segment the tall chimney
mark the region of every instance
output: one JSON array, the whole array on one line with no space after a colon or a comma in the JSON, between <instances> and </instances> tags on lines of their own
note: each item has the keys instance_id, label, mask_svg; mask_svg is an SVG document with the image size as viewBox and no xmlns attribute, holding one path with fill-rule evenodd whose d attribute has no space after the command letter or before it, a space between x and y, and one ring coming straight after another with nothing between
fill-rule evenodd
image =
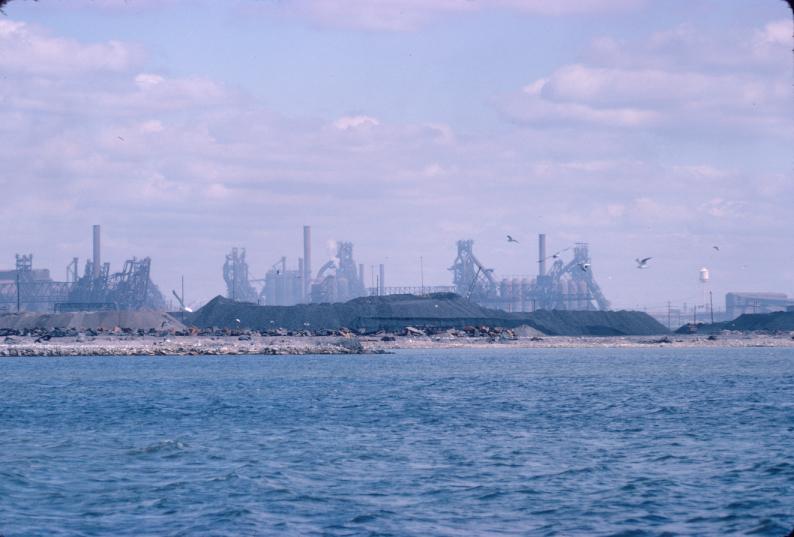
<instances>
[{"instance_id":1,"label":"tall chimney","mask_svg":"<svg viewBox=\"0 0 794 537\"><path fill-rule=\"evenodd\" d=\"M378 294L381 296L385 295L385 281L384 283L385 268L384 264L379 264L379 275Z\"/></svg>"},{"instance_id":2,"label":"tall chimney","mask_svg":"<svg viewBox=\"0 0 794 537\"><path fill-rule=\"evenodd\" d=\"M539 234L539 276L543 277L546 273L546 238L545 234Z\"/></svg>"},{"instance_id":3,"label":"tall chimney","mask_svg":"<svg viewBox=\"0 0 794 537\"><path fill-rule=\"evenodd\" d=\"M303 261L303 267L304 271L303 275L304 279L304 293L307 298L311 295L311 275L312 271L311 266L311 227L304 224L303 231L304 252Z\"/></svg>"},{"instance_id":4,"label":"tall chimney","mask_svg":"<svg viewBox=\"0 0 794 537\"><path fill-rule=\"evenodd\" d=\"M362 286L366 287L365 279L364 264L360 263L358 269L359 267L359 274L358 274L360 282L361 282Z\"/></svg>"},{"instance_id":5,"label":"tall chimney","mask_svg":"<svg viewBox=\"0 0 794 537\"><path fill-rule=\"evenodd\" d=\"M101 264L100 237L100 225L93 225L93 251L92 272L92 276L94 279L98 278L100 274Z\"/></svg>"}]
</instances>

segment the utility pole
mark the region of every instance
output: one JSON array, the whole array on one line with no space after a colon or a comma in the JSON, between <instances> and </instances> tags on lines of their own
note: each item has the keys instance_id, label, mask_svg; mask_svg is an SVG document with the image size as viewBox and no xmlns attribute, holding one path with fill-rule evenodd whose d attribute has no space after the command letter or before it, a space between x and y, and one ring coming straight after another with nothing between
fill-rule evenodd
<instances>
[{"instance_id":1,"label":"utility pole","mask_svg":"<svg viewBox=\"0 0 794 537\"><path fill-rule=\"evenodd\" d=\"M667 303L667 320L668 330L671 330L671 303L669 300Z\"/></svg>"},{"instance_id":2,"label":"utility pole","mask_svg":"<svg viewBox=\"0 0 794 537\"><path fill-rule=\"evenodd\" d=\"M421 291L421 295L424 295L424 288L423 267L423 258L424 257L420 256L420 279Z\"/></svg>"},{"instance_id":3,"label":"utility pole","mask_svg":"<svg viewBox=\"0 0 794 537\"><path fill-rule=\"evenodd\" d=\"M710 318L711 324L714 324L714 318L713 301L713 297L711 289L709 292L710 310Z\"/></svg>"},{"instance_id":4,"label":"utility pole","mask_svg":"<svg viewBox=\"0 0 794 537\"><path fill-rule=\"evenodd\" d=\"M16 279L17 309L17 313L19 313L21 308L20 309L21 304L20 293L20 281L19 270L17 267L16 274Z\"/></svg>"},{"instance_id":5,"label":"utility pole","mask_svg":"<svg viewBox=\"0 0 794 537\"><path fill-rule=\"evenodd\" d=\"M184 280L184 275L182 275L181 278L181 285L182 313L182 322L184 325L185 317L185 301Z\"/></svg>"}]
</instances>

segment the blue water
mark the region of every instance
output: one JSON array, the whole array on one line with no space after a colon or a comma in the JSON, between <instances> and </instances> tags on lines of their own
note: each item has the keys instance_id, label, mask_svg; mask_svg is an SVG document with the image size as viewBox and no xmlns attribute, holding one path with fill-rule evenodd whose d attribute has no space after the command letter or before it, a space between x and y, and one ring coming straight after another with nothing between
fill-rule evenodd
<instances>
[{"instance_id":1,"label":"blue water","mask_svg":"<svg viewBox=\"0 0 794 537\"><path fill-rule=\"evenodd\" d=\"M0 359L0 535L436 535L786 535L794 526L794 351L790 349L501 350L406 351L384 356L265 357L49 358Z\"/></svg>"}]
</instances>

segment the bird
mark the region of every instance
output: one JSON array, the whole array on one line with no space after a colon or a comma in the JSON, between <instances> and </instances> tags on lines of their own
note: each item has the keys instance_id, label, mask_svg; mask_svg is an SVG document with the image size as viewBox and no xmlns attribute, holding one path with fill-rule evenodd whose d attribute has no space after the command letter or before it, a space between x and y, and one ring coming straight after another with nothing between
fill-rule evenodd
<instances>
[{"instance_id":1,"label":"bird","mask_svg":"<svg viewBox=\"0 0 794 537\"><path fill-rule=\"evenodd\" d=\"M552 254L552 255L540 260L539 259L539 263L550 259L558 259L562 253L571 249L570 247L564 249Z\"/></svg>"},{"instance_id":2,"label":"bird","mask_svg":"<svg viewBox=\"0 0 794 537\"><path fill-rule=\"evenodd\" d=\"M117 136L117 140L118 139L123 142L126 140L121 136Z\"/></svg>"},{"instance_id":3,"label":"bird","mask_svg":"<svg viewBox=\"0 0 794 537\"><path fill-rule=\"evenodd\" d=\"M238 318L237 319L236 317L235 322L239 324L241 323L241 320Z\"/></svg>"},{"instance_id":4,"label":"bird","mask_svg":"<svg viewBox=\"0 0 794 537\"><path fill-rule=\"evenodd\" d=\"M719 246L715 246L717 245L713 246L713 249L717 251L721 251L720 250Z\"/></svg>"},{"instance_id":5,"label":"bird","mask_svg":"<svg viewBox=\"0 0 794 537\"><path fill-rule=\"evenodd\" d=\"M508 234L507 236L507 240L510 244L510 242L519 243L519 241L518 241L512 237L512 236Z\"/></svg>"},{"instance_id":6,"label":"bird","mask_svg":"<svg viewBox=\"0 0 794 537\"><path fill-rule=\"evenodd\" d=\"M635 260L637 263L637 268L640 269L648 268L648 262L653 258L651 257L647 257L642 259L636 258Z\"/></svg>"},{"instance_id":7,"label":"bird","mask_svg":"<svg viewBox=\"0 0 794 537\"><path fill-rule=\"evenodd\" d=\"M579 263L578 266L582 269L580 270L587 272L590 267L590 263L588 262L582 262L584 263Z\"/></svg>"}]
</instances>

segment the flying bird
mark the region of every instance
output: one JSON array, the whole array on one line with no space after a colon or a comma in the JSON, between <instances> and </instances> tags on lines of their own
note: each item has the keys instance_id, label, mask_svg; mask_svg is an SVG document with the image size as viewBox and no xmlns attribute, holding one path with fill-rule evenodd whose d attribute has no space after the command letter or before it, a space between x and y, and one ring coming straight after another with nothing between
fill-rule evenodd
<instances>
[{"instance_id":1,"label":"flying bird","mask_svg":"<svg viewBox=\"0 0 794 537\"><path fill-rule=\"evenodd\" d=\"M519 241L518 241L511 236L512 235L507 235L507 240L510 244L510 242L519 243Z\"/></svg>"},{"instance_id":2,"label":"flying bird","mask_svg":"<svg viewBox=\"0 0 794 537\"><path fill-rule=\"evenodd\" d=\"M551 259L558 259L562 253L571 249L571 247L568 247L553 254L541 260L538 261L540 262L545 261Z\"/></svg>"},{"instance_id":3,"label":"flying bird","mask_svg":"<svg viewBox=\"0 0 794 537\"><path fill-rule=\"evenodd\" d=\"M713 246L713 249L717 251L721 251L720 250L719 246L715 246L717 245Z\"/></svg>"},{"instance_id":4,"label":"flying bird","mask_svg":"<svg viewBox=\"0 0 794 537\"><path fill-rule=\"evenodd\" d=\"M636 258L635 260L637 263L637 268L640 269L648 268L648 262L653 258L651 257L647 257L642 259Z\"/></svg>"},{"instance_id":5,"label":"flying bird","mask_svg":"<svg viewBox=\"0 0 794 537\"><path fill-rule=\"evenodd\" d=\"M126 140L121 136L117 136L117 140L118 139L123 142Z\"/></svg>"},{"instance_id":6,"label":"flying bird","mask_svg":"<svg viewBox=\"0 0 794 537\"><path fill-rule=\"evenodd\" d=\"M589 262L585 262L583 263L579 263L578 266L582 269L580 270L587 272L590 267L591 266Z\"/></svg>"}]
</instances>

